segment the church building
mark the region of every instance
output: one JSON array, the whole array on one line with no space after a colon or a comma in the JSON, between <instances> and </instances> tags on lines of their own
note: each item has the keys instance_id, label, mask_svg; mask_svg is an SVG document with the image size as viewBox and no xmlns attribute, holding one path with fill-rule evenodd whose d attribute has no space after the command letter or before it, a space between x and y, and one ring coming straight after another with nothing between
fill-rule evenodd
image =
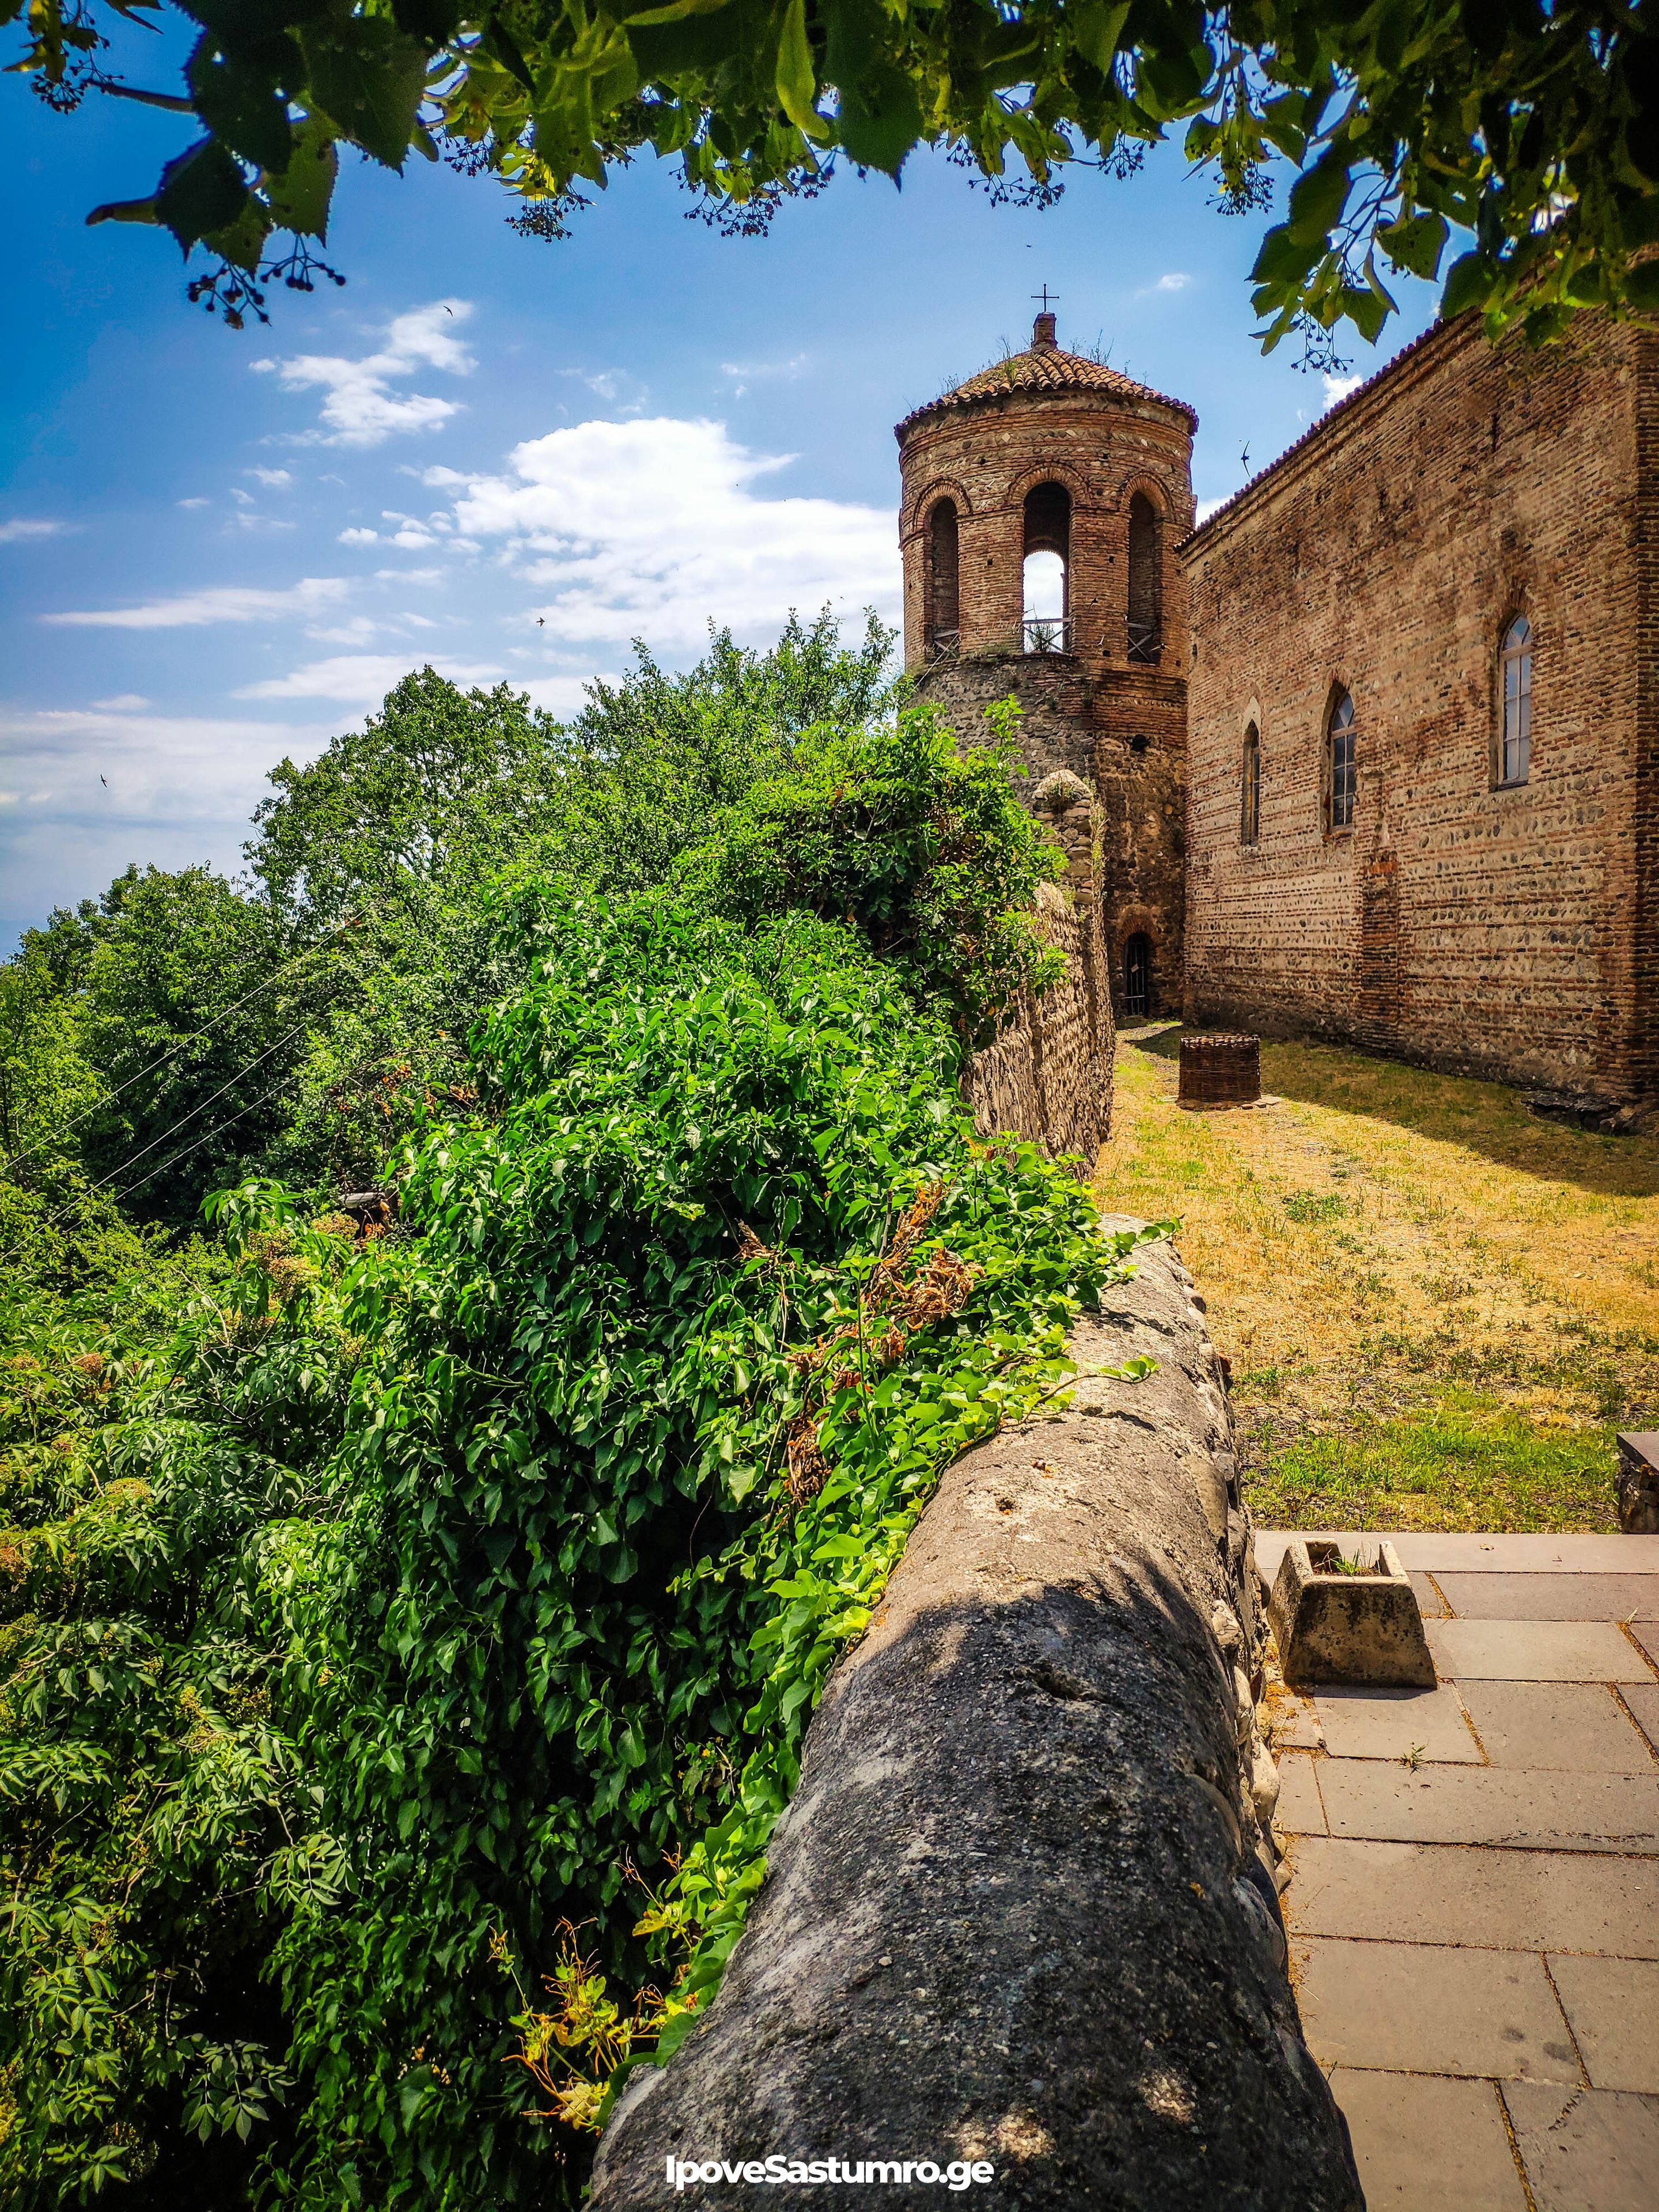
<instances>
[{"instance_id":1,"label":"church building","mask_svg":"<svg viewBox=\"0 0 1659 2212\"><path fill-rule=\"evenodd\" d=\"M969 742L995 702L1014 696L1033 778L1070 769L1099 799L1101 919L1120 1020L1160 1015L1349 1042L1407 1059L1621 1103L1659 1096L1659 335L1589 319L1556 346L1489 345L1476 318L1435 326L1196 529L1190 482L1193 409L1057 344L1054 315L1039 314L1029 349L979 374L899 423L907 666Z\"/></svg>"}]
</instances>

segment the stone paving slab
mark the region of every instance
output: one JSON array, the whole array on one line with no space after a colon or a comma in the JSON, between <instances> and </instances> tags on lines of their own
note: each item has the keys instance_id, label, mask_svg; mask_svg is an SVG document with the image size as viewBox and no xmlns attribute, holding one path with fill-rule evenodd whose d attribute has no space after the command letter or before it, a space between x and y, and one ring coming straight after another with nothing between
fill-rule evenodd
<instances>
[{"instance_id":1,"label":"stone paving slab","mask_svg":"<svg viewBox=\"0 0 1659 2212\"><path fill-rule=\"evenodd\" d=\"M1424 1620L1449 1617L1451 1610L1434 1583L1424 1570L1409 1571L1409 1578L1419 1601L1419 1613Z\"/></svg>"},{"instance_id":2,"label":"stone paving slab","mask_svg":"<svg viewBox=\"0 0 1659 2212\"><path fill-rule=\"evenodd\" d=\"M1507 2086L1503 2093L1538 2212L1659 2212L1659 2099L1526 2082Z\"/></svg>"},{"instance_id":3,"label":"stone paving slab","mask_svg":"<svg viewBox=\"0 0 1659 2212\"><path fill-rule=\"evenodd\" d=\"M1331 2088L1348 2123L1369 2212L1528 2212L1527 2199L1518 2176L1498 2091L1492 2082L1337 2068L1329 2076Z\"/></svg>"},{"instance_id":4,"label":"stone paving slab","mask_svg":"<svg viewBox=\"0 0 1659 2212\"><path fill-rule=\"evenodd\" d=\"M1402 1760L1416 1748L1430 1762L1482 1763L1482 1752L1470 1729L1455 1686L1448 1681L1432 1690L1320 1686L1313 1695L1326 1747L1334 1757Z\"/></svg>"},{"instance_id":5,"label":"stone paving slab","mask_svg":"<svg viewBox=\"0 0 1659 2212\"><path fill-rule=\"evenodd\" d=\"M1594 2088L1659 2094L1659 1961L1553 1955L1547 1962Z\"/></svg>"},{"instance_id":6,"label":"stone paving slab","mask_svg":"<svg viewBox=\"0 0 1659 2212\"><path fill-rule=\"evenodd\" d=\"M1659 1627L1643 1620L1631 1623L1630 1634L1656 1668L1659 1668Z\"/></svg>"},{"instance_id":7,"label":"stone paving slab","mask_svg":"<svg viewBox=\"0 0 1659 2212\"><path fill-rule=\"evenodd\" d=\"M1462 1700L1488 1760L1494 1765L1536 1771L1654 1774L1654 1751L1608 1686L1599 1683L1469 1680L1462 1683Z\"/></svg>"},{"instance_id":8,"label":"stone paving slab","mask_svg":"<svg viewBox=\"0 0 1659 2212\"><path fill-rule=\"evenodd\" d=\"M1293 1839L1289 1853L1294 1877L1283 1899L1292 1936L1329 1936L1436 1945L1608 1955L1659 1961L1659 1859L1346 1839L1307 1833Z\"/></svg>"},{"instance_id":9,"label":"stone paving slab","mask_svg":"<svg viewBox=\"0 0 1659 2212\"><path fill-rule=\"evenodd\" d=\"M1620 1622L1638 1619L1659 1622L1659 1575L1644 1573L1606 1574L1589 1572L1442 1572L1434 1578L1440 1592L1457 1617L1485 1619Z\"/></svg>"},{"instance_id":10,"label":"stone paving slab","mask_svg":"<svg viewBox=\"0 0 1659 2212\"><path fill-rule=\"evenodd\" d=\"M1541 1960L1536 1954L1297 1937L1291 1945L1292 1971L1310 2050L1320 2064L1504 2080L1540 2080L1577 2084L1582 2078L1577 2055Z\"/></svg>"},{"instance_id":11,"label":"stone paving slab","mask_svg":"<svg viewBox=\"0 0 1659 2212\"><path fill-rule=\"evenodd\" d=\"M1407 1531L1356 1532L1256 1530L1254 1539L1258 1569L1271 1584L1291 1534L1311 1534L1350 1549L1357 1540L1375 1542L1377 1533L1386 1534L1406 1570L1425 1570L1438 1577L1442 1569L1451 1571L1632 1573L1659 1575L1659 1535L1512 1534Z\"/></svg>"},{"instance_id":12,"label":"stone paving slab","mask_svg":"<svg viewBox=\"0 0 1659 2212\"><path fill-rule=\"evenodd\" d=\"M1623 1687L1620 1693L1624 1703L1650 1741L1659 1749L1659 1682L1650 1685L1629 1685Z\"/></svg>"},{"instance_id":13,"label":"stone paving slab","mask_svg":"<svg viewBox=\"0 0 1659 2212\"><path fill-rule=\"evenodd\" d=\"M1458 1619L1425 1623L1425 1630L1438 1674L1443 1678L1618 1682L1653 1680L1655 1674L1615 1624L1609 1621L1490 1620Z\"/></svg>"},{"instance_id":14,"label":"stone paving slab","mask_svg":"<svg viewBox=\"0 0 1659 2212\"><path fill-rule=\"evenodd\" d=\"M1659 1853L1659 1771L1650 1776L1535 1774L1522 1770L1443 1765L1411 1770L1387 1761L1328 1759L1320 1761L1317 1784L1328 1831L1333 1836L1431 1843L1518 1846L1561 1850Z\"/></svg>"},{"instance_id":15,"label":"stone paving slab","mask_svg":"<svg viewBox=\"0 0 1659 2212\"><path fill-rule=\"evenodd\" d=\"M1313 1769L1315 1761L1307 1753L1288 1753L1279 1760L1279 1793L1273 1823L1285 1835L1328 1833L1328 1824Z\"/></svg>"}]
</instances>

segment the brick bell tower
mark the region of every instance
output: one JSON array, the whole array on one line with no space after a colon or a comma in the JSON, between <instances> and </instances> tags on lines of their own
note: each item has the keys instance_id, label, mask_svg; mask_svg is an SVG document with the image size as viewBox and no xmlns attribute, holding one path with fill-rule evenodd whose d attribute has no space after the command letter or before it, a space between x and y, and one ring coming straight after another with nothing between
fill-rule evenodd
<instances>
[{"instance_id":1,"label":"brick bell tower","mask_svg":"<svg viewBox=\"0 0 1659 2212\"><path fill-rule=\"evenodd\" d=\"M1034 780L1069 769L1096 792L1102 809L1101 916L1119 1019L1181 1011L1188 625L1183 578L1174 550L1194 526L1189 465L1196 413L1099 362L1059 348L1052 312L1036 315L1031 345L908 415L895 428L901 454L905 657L921 698L936 702L965 743L982 736L984 708L1012 696L1021 703L1024 753Z\"/></svg>"}]
</instances>

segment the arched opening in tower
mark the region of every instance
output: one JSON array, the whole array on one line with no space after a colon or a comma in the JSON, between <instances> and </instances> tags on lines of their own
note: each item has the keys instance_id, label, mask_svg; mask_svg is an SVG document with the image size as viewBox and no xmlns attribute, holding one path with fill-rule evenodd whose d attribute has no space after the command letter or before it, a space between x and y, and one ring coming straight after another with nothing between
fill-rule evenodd
<instances>
[{"instance_id":1,"label":"arched opening in tower","mask_svg":"<svg viewBox=\"0 0 1659 2212\"><path fill-rule=\"evenodd\" d=\"M931 652L942 654L955 650L959 638L959 544L957 513L954 501L946 496L935 503L929 518L927 545L927 644Z\"/></svg>"},{"instance_id":2,"label":"arched opening in tower","mask_svg":"<svg viewBox=\"0 0 1659 2212\"><path fill-rule=\"evenodd\" d=\"M1127 656L1132 661L1157 662L1161 657L1161 527L1158 512L1146 494L1139 491L1131 497L1128 513L1128 571Z\"/></svg>"},{"instance_id":3,"label":"arched opening in tower","mask_svg":"<svg viewBox=\"0 0 1659 2212\"><path fill-rule=\"evenodd\" d=\"M1068 574L1072 512L1069 494L1061 484L1048 481L1030 490L1024 503L1023 645L1026 652L1065 652L1070 649Z\"/></svg>"}]
</instances>

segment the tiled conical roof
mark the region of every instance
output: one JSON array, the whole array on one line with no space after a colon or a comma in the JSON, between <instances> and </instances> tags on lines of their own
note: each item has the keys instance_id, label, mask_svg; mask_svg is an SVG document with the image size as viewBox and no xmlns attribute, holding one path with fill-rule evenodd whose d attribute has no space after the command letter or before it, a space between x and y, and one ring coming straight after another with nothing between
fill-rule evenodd
<instances>
[{"instance_id":1,"label":"tiled conical roof","mask_svg":"<svg viewBox=\"0 0 1659 2212\"><path fill-rule=\"evenodd\" d=\"M900 433L927 416L959 405L968 405L1017 392L1036 393L1069 390L1094 391L1127 399L1149 399L1183 414L1195 428L1198 416L1188 404L1161 393L1098 362L1061 349L1055 342L1053 314L1037 316L1032 345L1025 351L995 362L945 394L911 412L896 427Z\"/></svg>"}]
</instances>

